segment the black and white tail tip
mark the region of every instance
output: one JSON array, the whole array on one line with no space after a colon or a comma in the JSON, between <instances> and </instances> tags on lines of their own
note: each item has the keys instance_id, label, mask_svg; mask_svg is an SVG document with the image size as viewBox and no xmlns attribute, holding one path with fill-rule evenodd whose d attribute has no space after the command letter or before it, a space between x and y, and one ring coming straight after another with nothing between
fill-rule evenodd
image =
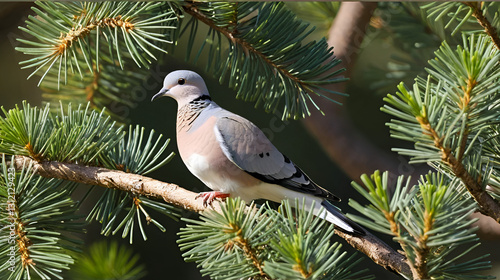
<instances>
[{"instance_id":1,"label":"black and white tail tip","mask_svg":"<svg viewBox=\"0 0 500 280\"><path fill-rule=\"evenodd\" d=\"M362 236L366 235L365 230L357 224L349 219L341 213L339 211L336 207L326 200L324 200L321 204L328 212L325 218L328 221L334 224L336 228L346 233L350 234L354 236Z\"/></svg>"}]
</instances>

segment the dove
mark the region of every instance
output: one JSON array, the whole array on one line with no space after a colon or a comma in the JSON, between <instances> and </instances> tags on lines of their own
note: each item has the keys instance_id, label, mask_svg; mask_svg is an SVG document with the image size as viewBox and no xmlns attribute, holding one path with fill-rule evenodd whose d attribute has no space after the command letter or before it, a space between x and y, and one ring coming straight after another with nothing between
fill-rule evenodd
<instances>
[{"instance_id":1,"label":"dove","mask_svg":"<svg viewBox=\"0 0 500 280\"><path fill-rule=\"evenodd\" d=\"M259 128L247 119L222 108L212 100L203 78L195 72L186 70L177 70L166 75L162 89L152 97L152 101L165 96L175 99L178 105L176 125L176 136L178 149L182 160L190 172L212 190L211 192L202 192L196 198L202 197L204 206L210 205L216 198L239 197L248 203L256 199L264 199L280 203L284 199L304 201L306 208L321 218L333 224L342 231L354 235L364 235L365 231L358 225L343 215L333 203L339 201L339 198L314 182L296 165L276 148Z\"/></svg>"}]
</instances>

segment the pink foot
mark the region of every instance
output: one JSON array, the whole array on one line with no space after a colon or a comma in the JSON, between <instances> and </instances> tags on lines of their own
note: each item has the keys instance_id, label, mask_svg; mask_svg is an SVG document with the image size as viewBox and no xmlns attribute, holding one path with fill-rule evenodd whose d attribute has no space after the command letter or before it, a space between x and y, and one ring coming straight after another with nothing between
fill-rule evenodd
<instances>
[{"instance_id":1,"label":"pink foot","mask_svg":"<svg viewBox=\"0 0 500 280\"><path fill-rule=\"evenodd\" d=\"M226 198L230 196L229 194L217 191L213 191L211 192L202 192L198 194L195 198L196 199L200 197L202 197L204 207L208 207L207 206L212 204L212 203L216 198L220 198L222 199Z\"/></svg>"}]
</instances>

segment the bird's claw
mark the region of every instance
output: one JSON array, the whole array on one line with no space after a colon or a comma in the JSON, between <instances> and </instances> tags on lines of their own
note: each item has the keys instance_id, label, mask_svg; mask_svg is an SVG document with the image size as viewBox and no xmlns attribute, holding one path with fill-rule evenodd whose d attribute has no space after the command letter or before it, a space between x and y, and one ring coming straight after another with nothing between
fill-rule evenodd
<instances>
[{"instance_id":1,"label":"bird's claw","mask_svg":"<svg viewBox=\"0 0 500 280\"><path fill-rule=\"evenodd\" d=\"M202 192L198 194L195 198L196 199L200 198L200 196L203 200L203 206L206 207L212 204L214 200L218 198L223 199L224 199L230 196L229 194L221 192L215 191L211 191L213 192Z\"/></svg>"}]
</instances>

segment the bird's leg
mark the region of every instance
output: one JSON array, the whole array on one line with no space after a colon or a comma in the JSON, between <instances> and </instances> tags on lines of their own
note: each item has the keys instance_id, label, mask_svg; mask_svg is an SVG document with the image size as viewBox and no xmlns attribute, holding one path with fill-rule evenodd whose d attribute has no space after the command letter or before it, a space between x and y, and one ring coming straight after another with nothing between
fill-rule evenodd
<instances>
[{"instance_id":1,"label":"bird's leg","mask_svg":"<svg viewBox=\"0 0 500 280\"><path fill-rule=\"evenodd\" d=\"M204 208L205 207L207 207L209 205L211 205L213 201L217 198L224 199L230 196L229 194L217 191L213 191L209 192L201 192L194 198L197 199L202 196Z\"/></svg>"}]
</instances>

